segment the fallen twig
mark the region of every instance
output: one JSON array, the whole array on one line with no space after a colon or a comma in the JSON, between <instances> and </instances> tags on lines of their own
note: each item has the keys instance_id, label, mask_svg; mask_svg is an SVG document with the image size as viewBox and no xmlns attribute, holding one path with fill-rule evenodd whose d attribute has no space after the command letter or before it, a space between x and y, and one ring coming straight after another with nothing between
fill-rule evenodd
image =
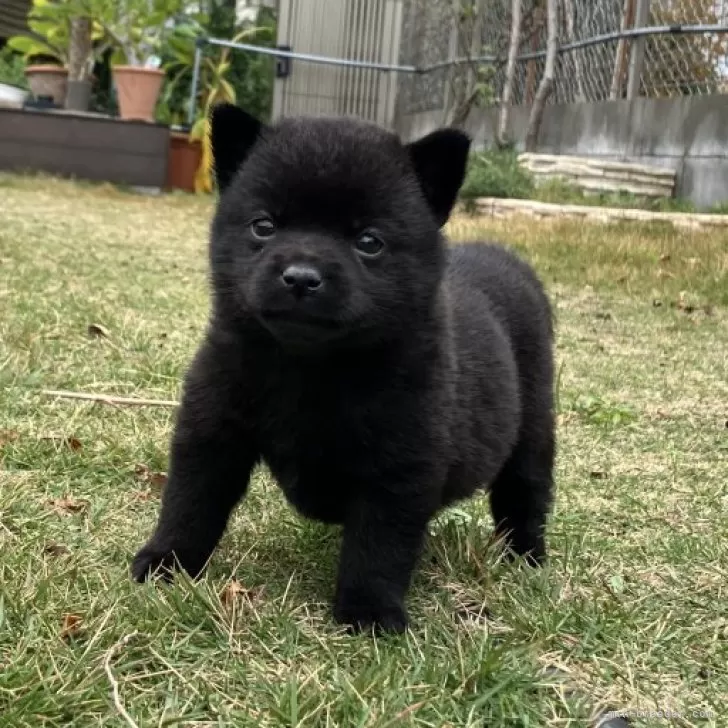
<instances>
[{"instance_id":1,"label":"fallen twig","mask_svg":"<svg viewBox=\"0 0 728 728\"><path fill-rule=\"evenodd\" d=\"M160 400L122 397L111 395L69 391L61 390L42 390L41 393L46 396L89 401L112 405L150 406L163 407L177 407L179 402L171 400Z\"/></svg>"},{"instance_id":2,"label":"fallen twig","mask_svg":"<svg viewBox=\"0 0 728 728\"><path fill-rule=\"evenodd\" d=\"M117 710L131 728L138 728L138 725L129 714L124 707L120 699L118 682L113 675L110 664L112 658L126 646L139 632L135 631L125 636L111 647L107 652L104 661L104 669L111 684L114 704Z\"/></svg>"}]
</instances>

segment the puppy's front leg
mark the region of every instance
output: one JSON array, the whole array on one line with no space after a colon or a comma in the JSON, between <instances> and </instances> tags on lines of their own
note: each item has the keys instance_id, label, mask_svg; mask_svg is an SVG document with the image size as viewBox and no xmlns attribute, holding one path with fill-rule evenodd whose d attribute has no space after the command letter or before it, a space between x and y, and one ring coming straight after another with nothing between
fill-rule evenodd
<instances>
[{"instance_id":1,"label":"puppy's front leg","mask_svg":"<svg viewBox=\"0 0 728 728\"><path fill-rule=\"evenodd\" d=\"M137 553L132 566L132 576L138 581L144 581L153 571L162 570L168 576L176 563L193 576L198 576L222 536L232 509L245 493L251 471L258 458L258 454L242 422L232 380L223 369L229 359L222 358L209 347L203 347L188 375L171 447L169 479L163 493L161 511L155 531L144 547Z\"/></svg>"},{"instance_id":2,"label":"puppy's front leg","mask_svg":"<svg viewBox=\"0 0 728 728\"><path fill-rule=\"evenodd\" d=\"M334 609L334 616L337 622L351 626L356 630L373 629L388 632L403 632L407 626L405 598L426 531L427 524L434 511L424 497L378 493L370 493L353 503L345 524Z\"/></svg>"}]
</instances>

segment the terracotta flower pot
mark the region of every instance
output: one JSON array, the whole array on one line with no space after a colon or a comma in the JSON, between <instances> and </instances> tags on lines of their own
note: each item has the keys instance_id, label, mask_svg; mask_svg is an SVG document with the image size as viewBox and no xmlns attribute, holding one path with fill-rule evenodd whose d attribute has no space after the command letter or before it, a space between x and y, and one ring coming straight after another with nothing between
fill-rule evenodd
<instances>
[{"instance_id":1,"label":"terracotta flower pot","mask_svg":"<svg viewBox=\"0 0 728 728\"><path fill-rule=\"evenodd\" d=\"M168 189L178 189L190 192L196 191L194 185L196 173L200 165L202 153L200 140L190 140L187 133L171 132L168 162L167 181L166 185Z\"/></svg>"},{"instance_id":2,"label":"terracotta flower pot","mask_svg":"<svg viewBox=\"0 0 728 728\"><path fill-rule=\"evenodd\" d=\"M163 70L131 66L114 66L112 70L113 77L117 92L120 115L123 120L141 120L154 123L154 112L161 88L164 75Z\"/></svg>"},{"instance_id":3,"label":"terracotta flower pot","mask_svg":"<svg viewBox=\"0 0 728 728\"><path fill-rule=\"evenodd\" d=\"M31 65L26 68L25 73L32 94L34 98L38 99L42 97L50 97L55 105L64 106L67 91L68 73L67 69L61 66L53 65Z\"/></svg>"}]
</instances>

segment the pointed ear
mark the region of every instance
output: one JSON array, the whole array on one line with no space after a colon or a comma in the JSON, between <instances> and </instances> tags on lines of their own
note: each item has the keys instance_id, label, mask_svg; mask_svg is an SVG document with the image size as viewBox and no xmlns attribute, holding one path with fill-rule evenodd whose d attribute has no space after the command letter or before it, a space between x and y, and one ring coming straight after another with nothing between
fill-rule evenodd
<instances>
[{"instance_id":1,"label":"pointed ear","mask_svg":"<svg viewBox=\"0 0 728 728\"><path fill-rule=\"evenodd\" d=\"M443 226L449 217L464 179L471 139L464 133L455 129L444 128L435 131L406 147L425 196L439 226Z\"/></svg>"},{"instance_id":2,"label":"pointed ear","mask_svg":"<svg viewBox=\"0 0 728 728\"><path fill-rule=\"evenodd\" d=\"M210 136L215 174L217 185L220 192L224 191L229 185L237 171L241 166L264 127L262 123L235 105L223 103L213 107L210 120Z\"/></svg>"}]
</instances>

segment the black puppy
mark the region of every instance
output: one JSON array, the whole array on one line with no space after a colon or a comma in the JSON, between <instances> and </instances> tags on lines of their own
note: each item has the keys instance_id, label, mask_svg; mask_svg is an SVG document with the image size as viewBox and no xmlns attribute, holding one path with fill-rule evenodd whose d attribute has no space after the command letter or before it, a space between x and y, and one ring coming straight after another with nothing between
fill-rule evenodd
<instances>
[{"instance_id":1,"label":"black puppy","mask_svg":"<svg viewBox=\"0 0 728 728\"><path fill-rule=\"evenodd\" d=\"M201 571L222 535L232 510L245 493L252 467L261 460L267 464L290 502L305 516L344 526L334 614L337 621L357 627L402 631L406 626L405 597L429 520L443 507L489 484L494 521L513 551L537 562L545 558L544 529L551 501L554 444L552 338L550 306L530 267L499 247L476 243L448 248L439 232L451 211L464 175L470 140L458 130L439 130L408 146L383 129L351 119L288 119L267 128L234 106L217 106L212 119L212 143L220 198L211 233L213 304L208 332L188 373L171 447L170 474L156 531L134 559L133 576L140 581L159 567L166 572L177 563L194 576Z\"/></svg>"}]
</instances>

